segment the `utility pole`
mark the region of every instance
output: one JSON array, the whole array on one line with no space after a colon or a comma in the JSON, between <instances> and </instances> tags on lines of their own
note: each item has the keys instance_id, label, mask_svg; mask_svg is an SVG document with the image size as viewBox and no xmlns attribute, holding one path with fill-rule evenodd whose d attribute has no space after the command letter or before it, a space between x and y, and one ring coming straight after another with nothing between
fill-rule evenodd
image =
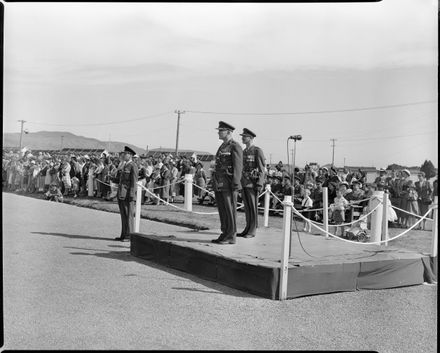
<instances>
[{"instance_id":1,"label":"utility pole","mask_svg":"<svg viewBox=\"0 0 440 353\"><path fill-rule=\"evenodd\" d=\"M329 139L333 142L332 147L332 168L334 165L334 155L335 141L337 141L337 139Z\"/></svg>"},{"instance_id":2,"label":"utility pole","mask_svg":"<svg viewBox=\"0 0 440 353\"><path fill-rule=\"evenodd\" d=\"M178 114L177 123L176 141L175 155L177 158L178 150L179 132L180 122L180 114L184 114L185 112L186 111L175 110L175 114L176 113Z\"/></svg>"},{"instance_id":3,"label":"utility pole","mask_svg":"<svg viewBox=\"0 0 440 353\"><path fill-rule=\"evenodd\" d=\"M26 121L22 120L18 120L18 122L21 122L21 128L20 139L19 146L19 150L20 152L22 148L22 144L23 130L23 126Z\"/></svg>"}]
</instances>

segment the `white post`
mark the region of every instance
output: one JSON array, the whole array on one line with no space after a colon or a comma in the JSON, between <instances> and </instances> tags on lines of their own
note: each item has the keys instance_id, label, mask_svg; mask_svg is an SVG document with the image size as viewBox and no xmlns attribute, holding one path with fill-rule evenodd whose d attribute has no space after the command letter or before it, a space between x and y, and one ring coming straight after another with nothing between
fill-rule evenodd
<instances>
[{"instance_id":1,"label":"white post","mask_svg":"<svg viewBox=\"0 0 440 353\"><path fill-rule=\"evenodd\" d=\"M328 189L327 187L323 187L323 219L324 229L326 232L325 236L327 240L328 238L329 240L329 236L328 234L329 230L328 223Z\"/></svg>"},{"instance_id":2,"label":"white post","mask_svg":"<svg viewBox=\"0 0 440 353\"><path fill-rule=\"evenodd\" d=\"M185 185L184 206L185 210L190 211L192 211L192 207L193 189L193 184L192 186L193 180L193 175L191 174L185 174Z\"/></svg>"},{"instance_id":3,"label":"white post","mask_svg":"<svg viewBox=\"0 0 440 353\"><path fill-rule=\"evenodd\" d=\"M292 200L292 196L285 196L283 203L284 207L283 224L283 241L281 258L280 269L279 294L279 300L286 300L287 296L288 266L289 260L290 238L291 226L291 218L292 210L291 206L293 206Z\"/></svg>"},{"instance_id":4,"label":"white post","mask_svg":"<svg viewBox=\"0 0 440 353\"><path fill-rule=\"evenodd\" d=\"M270 198L271 187L268 183L265 187L266 192L264 202L264 227L268 227L269 216Z\"/></svg>"},{"instance_id":5,"label":"white post","mask_svg":"<svg viewBox=\"0 0 440 353\"><path fill-rule=\"evenodd\" d=\"M438 254L438 248L437 250L438 242L438 233L437 229L438 225L438 196L434 196L434 202L432 210L433 211L432 238L432 244L431 251L432 257L436 257Z\"/></svg>"},{"instance_id":6,"label":"white post","mask_svg":"<svg viewBox=\"0 0 440 353\"><path fill-rule=\"evenodd\" d=\"M373 196L369 203L369 207L370 211L379 205L379 206L371 215L371 236L370 238L371 242L380 242L381 240L382 217L383 213L383 206L380 202L383 200L383 196L384 192L382 191L374 191Z\"/></svg>"},{"instance_id":7,"label":"white post","mask_svg":"<svg viewBox=\"0 0 440 353\"><path fill-rule=\"evenodd\" d=\"M94 193L93 186L94 184L93 175L89 174L88 177L87 183L88 193L88 197L93 197Z\"/></svg>"},{"instance_id":8,"label":"white post","mask_svg":"<svg viewBox=\"0 0 440 353\"><path fill-rule=\"evenodd\" d=\"M141 208L142 192L142 188L140 183L137 183L136 198L135 220L135 232L138 233L140 229Z\"/></svg>"},{"instance_id":9,"label":"white post","mask_svg":"<svg viewBox=\"0 0 440 353\"><path fill-rule=\"evenodd\" d=\"M384 245L388 247L388 203L389 205L388 197L388 193L386 190L383 195L383 203L382 208L383 206L382 221L382 241L385 241Z\"/></svg>"}]
</instances>

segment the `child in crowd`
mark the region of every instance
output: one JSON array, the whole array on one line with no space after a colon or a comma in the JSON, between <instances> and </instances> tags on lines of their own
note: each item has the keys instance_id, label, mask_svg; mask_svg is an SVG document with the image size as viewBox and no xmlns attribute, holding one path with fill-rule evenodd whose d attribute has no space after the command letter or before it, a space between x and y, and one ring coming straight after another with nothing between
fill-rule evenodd
<instances>
[{"instance_id":1,"label":"child in crowd","mask_svg":"<svg viewBox=\"0 0 440 353\"><path fill-rule=\"evenodd\" d=\"M63 201L63 196L59 187L57 183L56 182L52 182L50 185L49 189L46 193L45 195L47 200L51 201L60 202L62 203Z\"/></svg>"},{"instance_id":2,"label":"child in crowd","mask_svg":"<svg viewBox=\"0 0 440 353\"><path fill-rule=\"evenodd\" d=\"M77 198L79 192L80 184L79 186L80 181L79 180L75 175L71 180L72 189L71 189L74 198Z\"/></svg>"},{"instance_id":3,"label":"child in crowd","mask_svg":"<svg viewBox=\"0 0 440 353\"><path fill-rule=\"evenodd\" d=\"M344 198L342 194L342 190L338 189L336 192L336 197L334 198L333 209L333 220L336 225L341 224L345 222L345 211L349 205L349 202ZM340 227L336 227L335 235L338 235L338 228L342 229L341 230L341 236L345 235L344 234L344 228L345 227L341 226Z\"/></svg>"},{"instance_id":4,"label":"child in crowd","mask_svg":"<svg viewBox=\"0 0 440 353\"><path fill-rule=\"evenodd\" d=\"M304 210L311 209L313 206L313 201L310 196L311 193L310 189L306 188L305 190L304 188L304 196L301 203L301 209ZM304 224L303 231L306 232L311 232L311 224L310 220L306 221L307 220L304 220ZM308 219L310 219L311 218L310 213L312 212L306 211L304 213L303 211L303 216Z\"/></svg>"}]
</instances>

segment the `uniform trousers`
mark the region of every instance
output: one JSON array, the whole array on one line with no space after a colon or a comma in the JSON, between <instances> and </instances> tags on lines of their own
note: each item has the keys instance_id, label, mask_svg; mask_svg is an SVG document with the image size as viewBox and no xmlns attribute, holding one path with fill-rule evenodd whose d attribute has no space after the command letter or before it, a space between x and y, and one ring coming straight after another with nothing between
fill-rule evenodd
<instances>
[{"instance_id":1,"label":"uniform trousers","mask_svg":"<svg viewBox=\"0 0 440 353\"><path fill-rule=\"evenodd\" d=\"M237 202L238 190L226 190L224 191L216 191L215 196L221 224L221 231L222 233L220 238L230 240L236 238L236 228Z\"/></svg>"},{"instance_id":2,"label":"uniform trousers","mask_svg":"<svg viewBox=\"0 0 440 353\"><path fill-rule=\"evenodd\" d=\"M129 237L130 233L134 232L135 214L135 201L129 201L127 196L127 200L122 200L118 199L118 204L120 212L122 226L121 233L120 237L122 238Z\"/></svg>"},{"instance_id":3,"label":"uniform trousers","mask_svg":"<svg viewBox=\"0 0 440 353\"><path fill-rule=\"evenodd\" d=\"M245 234L256 235L256 230L258 226L258 220L257 197L257 191L253 188L242 188L242 197L244 205L245 214L246 222L246 226L243 232Z\"/></svg>"}]
</instances>

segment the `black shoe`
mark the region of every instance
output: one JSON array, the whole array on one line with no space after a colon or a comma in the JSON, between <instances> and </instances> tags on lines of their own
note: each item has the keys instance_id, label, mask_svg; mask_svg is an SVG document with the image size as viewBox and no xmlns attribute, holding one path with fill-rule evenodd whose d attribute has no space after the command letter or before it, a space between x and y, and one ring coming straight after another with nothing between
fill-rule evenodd
<instances>
[{"instance_id":1,"label":"black shoe","mask_svg":"<svg viewBox=\"0 0 440 353\"><path fill-rule=\"evenodd\" d=\"M117 237L113 239L116 240L120 241L124 239L125 238L120 237Z\"/></svg>"},{"instance_id":2,"label":"black shoe","mask_svg":"<svg viewBox=\"0 0 440 353\"><path fill-rule=\"evenodd\" d=\"M242 237L247 238L253 238L256 236L252 234L247 234Z\"/></svg>"},{"instance_id":3,"label":"black shoe","mask_svg":"<svg viewBox=\"0 0 440 353\"><path fill-rule=\"evenodd\" d=\"M243 232L237 234L237 237L246 237L247 233L243 231Z\"/></svg>"},{"instance_id":4,"label":"black shoe","mask_svg":"<svg viewBox=\"0 0 440 353\"><path fill-rule=\"evenodd\" d=\"M219 237L216 239L211 240L212 243L218 243L218 242L223 240L224 239L224 235L222 232Z\"/></svg>"},{"instance_id":5,"label":"black shoe","mask_svg":"<svg viewBox=\"0 0 440 353\"><path fill-rule=\"evenodd\" d=\"M217 242L217 243L221 245L234 244L236 243L235 239L223 239L225 240L221 240Z\"/></svg>"}]
</instances>

